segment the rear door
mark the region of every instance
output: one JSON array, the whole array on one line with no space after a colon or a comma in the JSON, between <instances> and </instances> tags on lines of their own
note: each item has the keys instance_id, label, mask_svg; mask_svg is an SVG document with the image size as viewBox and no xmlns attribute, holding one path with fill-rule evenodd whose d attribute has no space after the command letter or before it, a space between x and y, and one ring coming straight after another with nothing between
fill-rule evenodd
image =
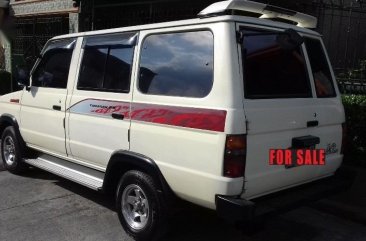
<instances>
[{"instance_id":1,"label":"rear door","mask_svg":"<svg viewBox=\"0 0 366 241\"><path fill-rule=\"evenodd\" d=\"M327 175L335 171L336 165L329 169L319 166L311 166L291 167L269 165L269 149L287 149L292 148L292 140L297 137L312 136L320 138L322 143L315 148L324 148L324 141L334 140L338 144L342 138L337 134L329 137L329 131L340 133L340 125L330 129L327 122L323 120L329 119L330 109L319 107L322 103L316 97L314 84L307 56L306 49L304 44L294 49L289 50L279 42L279 36L275 30L246 28L242 27L241 31L246 34L241 49L244 84L244 106L247 124L247 143L246 181L244 197L250 198L262 195L319 178L322 175ZM339 109L332 113L335 117L342 116ZM338 100L333 96L332 104L337 106Z\"/></svg>"},{"instance_id":2,"label":"rear door","mask_svg":"<svg viewBox=\"0 0 366 241\"><path fill-rule=\"evenodd\" d=\"M135 45L137 37L137 33L116 33L114 34L109 34L85 37L83 41L80 67L78 79L72 95L67 113L67 122L66 126L68 131L67 144L69 146L71 157L82 163L101 169L105 169L112 154L116 151L129 149L129 136L130 120L129 115L132 96L132 92L130 91L132 66L135 52Z\"/></svg>"},{"instance_id":3,"label":"rear door","mask_svg":"<svg viewBox=\"0 0 366 241\"><path fill-rule=\"evenodd\" d=\"M319 123L318 131L321 138L318 147L326 150L326 165L320 168L318 174L320 176L326 175L335 171L340 165L343 157L341 152L342 144L342 128L341 124L345 122L345 117L344 110L340 95L330 63L329 59L325 50L325 47L320 37L308 36L304 36L307 55L311 70L309 76L315 87L315 91L314 98L316 98L317 103L314 107Z\"/></svg>"}]
</instances>

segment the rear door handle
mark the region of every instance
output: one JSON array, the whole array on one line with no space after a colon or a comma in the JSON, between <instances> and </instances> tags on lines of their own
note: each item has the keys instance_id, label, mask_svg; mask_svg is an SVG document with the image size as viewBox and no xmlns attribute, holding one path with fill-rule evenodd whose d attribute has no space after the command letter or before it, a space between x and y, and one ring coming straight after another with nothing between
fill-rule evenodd
<instances>
[{"instance_id":1,"label":"rear door handle","mask_svg":"<svg viewBox=\"0 0 366 241\"><path fill-rule=\"evenodd\" d=\"M315 127L319 125L319 122L317 121L308 121L307 123L307 127Z\"/></svg>"},{"instance_id":2,"label":"rear door handle","mask_svg":"<svg viewBox=\"0 0 366 241\"><path fill-rule=\"evenodd\" d=\"M114 119L123 120L125 116L123 114L113 113L112 114L112 118Z\"/></svg>"},{"instance_id":3,"label":"rear door handle","mask_svg":"<svg viewBox=\"0 0 366 241\"><path fill-rule=\"evenodd\" d=\"M53 110L61 111L61 106L55 105L53 105Z\"/></svg>"}]
</instances>

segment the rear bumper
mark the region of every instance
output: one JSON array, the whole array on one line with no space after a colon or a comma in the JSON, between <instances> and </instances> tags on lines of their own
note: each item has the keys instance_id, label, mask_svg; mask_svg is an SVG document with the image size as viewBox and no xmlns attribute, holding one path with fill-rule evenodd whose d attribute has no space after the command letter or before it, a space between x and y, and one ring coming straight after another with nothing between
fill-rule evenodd
<instances>
[{"instance_id":1,"label":"rear bumper","mask_svg":"<svg viewBox=\"0 0 366 241\"><path fill-rule=\"evenodd\" d=\"M290 209L295 208L313 201L347 190L352 185L354 174L344 170L337 172L337 175L317 181L297 187L282 191L262 197L251 200L246 200L236 196L228 196L216 195L216 210L219 217L235 222L245 221L249 221L259 217Z\"/></svg>"},{"instance_id":2,"label":"rear bumper","mask_svg":"<svg viewBox=\"0 0 366 241\"><path fill-rule=\"evenodd\" d=\"M216 198L216 211L219 217L229 220L236 221L240 221L249 220L253 218L255 213L255 203L251 201L234 197L217 195Z\"/></svg>"}]
</instances>

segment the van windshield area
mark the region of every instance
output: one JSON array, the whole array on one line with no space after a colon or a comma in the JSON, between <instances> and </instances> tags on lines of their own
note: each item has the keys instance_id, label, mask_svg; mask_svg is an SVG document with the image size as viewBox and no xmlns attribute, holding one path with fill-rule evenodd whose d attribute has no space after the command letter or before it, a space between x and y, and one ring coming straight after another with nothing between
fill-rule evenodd
<instances>
[{"instance_id":1,"label":"van windshield area","mask_svg":"<svg viewBox=\"0 0 366 241\"><path fill-rule=\"evenodd\" d=\"M262 34L266 31L258 30L244 30L246 35L243 40L242 52L243 60L243 66L245 89L245 96L249 99L288 98L304 98L311 97L311 87L307 72L305 60L301 46L290 49L283 48L278 41L280 34Z\"/></svg>"}]
</instances>

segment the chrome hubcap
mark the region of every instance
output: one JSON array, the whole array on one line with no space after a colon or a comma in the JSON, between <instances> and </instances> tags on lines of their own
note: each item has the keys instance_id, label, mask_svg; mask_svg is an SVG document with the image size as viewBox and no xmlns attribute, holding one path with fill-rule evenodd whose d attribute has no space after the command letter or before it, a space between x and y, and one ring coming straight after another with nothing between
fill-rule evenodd
<instances>
[{"instance_id":1,"label":"chrome hubcap","mask_svg":"<svg viewBox=\"0 0 366 241\"><path fill-rule=\"evenodd\" d=\"M3 151L6 164L10 166L14 164L16 156L15 153L15 145L13 139L9 136L7 136L3 141Z\"/></svg>"},{"instance_id":2,"label":"chrome hubcap","mask_svg":"<svg viewBox=\"0 0 366 241\"><path fill-rule=\"evenodd\" d=\"M149 208L149 204L145 194L141 188L134 184L130 184L132 185L127 186L123 192L122 197L122 211L123 215L129 226L130 226L134 229L139 230L144 228L147 224L150 213Z\"/></svg>"}]
</instances>

